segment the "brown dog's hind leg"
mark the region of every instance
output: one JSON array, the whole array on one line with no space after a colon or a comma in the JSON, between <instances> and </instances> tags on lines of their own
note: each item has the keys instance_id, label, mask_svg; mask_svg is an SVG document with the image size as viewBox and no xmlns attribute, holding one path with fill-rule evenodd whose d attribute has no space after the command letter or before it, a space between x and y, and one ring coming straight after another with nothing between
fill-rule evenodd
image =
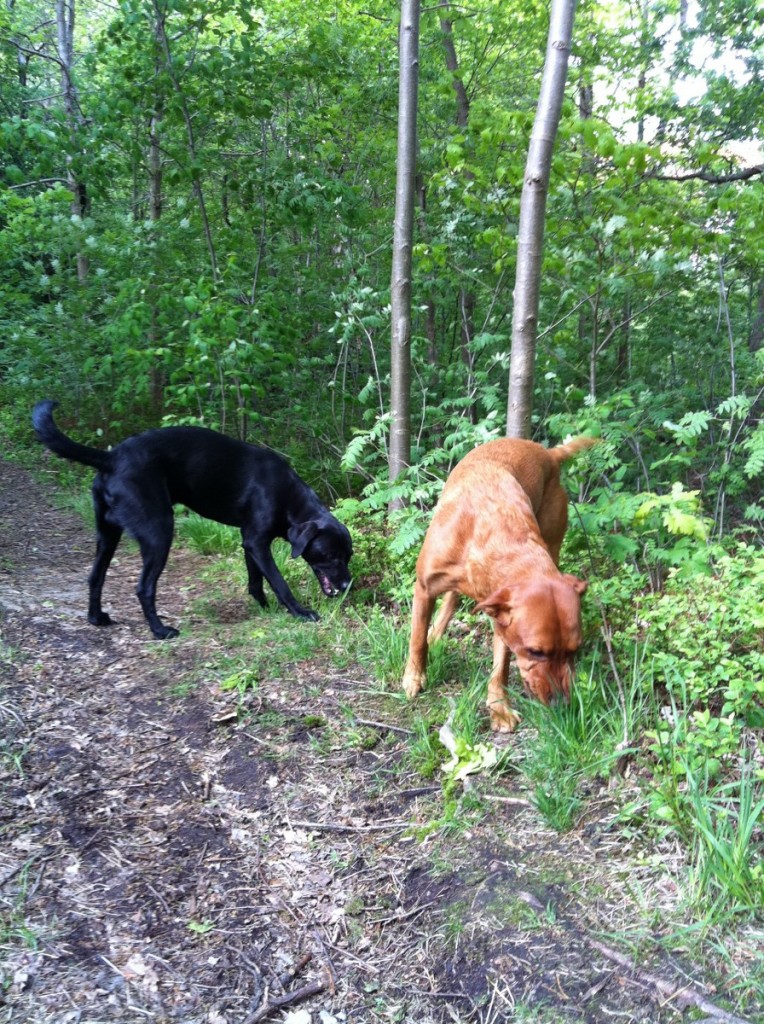
<instances>
[{"instance_id":1,"label":"brown dog's hind leg","mask_svg":"<svg viewBox=\"0 0 764 1024\"><path fill-rule=\"evenodd\" d=\"M494 627L493 650L493 669L488 683L487 704L491 720L491 726L494 731L503 732L512 732L520 720L520 716L510 707L507 691L507 687L510 657L511 652Z\"/></svg>"},{"instance_id":2,"label":"brown dog's hind leg","mask_svg":"<svg viewBox=\"0 0 764 1024\"><path fill-rule=\"evenodd\" d=\"M415 588L412 609L412 618L408 660L401 685L410 699L416 696L422 689L425 683L428 648L427 632L436 599L430 596L418 579Z\"/></svg>"},{"instance_id":3,"label":"brown dog's hind leg","mask_svg":"<svg viewBox=\"0 0 764 1024\"><path fill-rule=\"evenodd\" d=\"M442 637L446 629L458 606L461 595L456 591L449 591L444 596L434 622L428 633L427 639L428 645L431 645Z\"/></svg>"}]
</instances>

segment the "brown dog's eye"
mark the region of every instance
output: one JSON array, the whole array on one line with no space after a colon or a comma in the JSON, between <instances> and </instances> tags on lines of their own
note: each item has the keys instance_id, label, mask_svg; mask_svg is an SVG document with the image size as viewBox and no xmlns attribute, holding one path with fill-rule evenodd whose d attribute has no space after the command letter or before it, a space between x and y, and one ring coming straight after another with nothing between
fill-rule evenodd
<instances>
[{"instance_id":1,"label":"brown dog's eye","mask_svg":"<svg viewBox=\"0 0 764 1024\"><path fill-rule=\"evenodd\" d=\"M534 649L527 649L527 655L532 658L539 660L543 660L546 659L546 655L542 650Z\"/></svg>"}]
</instances>

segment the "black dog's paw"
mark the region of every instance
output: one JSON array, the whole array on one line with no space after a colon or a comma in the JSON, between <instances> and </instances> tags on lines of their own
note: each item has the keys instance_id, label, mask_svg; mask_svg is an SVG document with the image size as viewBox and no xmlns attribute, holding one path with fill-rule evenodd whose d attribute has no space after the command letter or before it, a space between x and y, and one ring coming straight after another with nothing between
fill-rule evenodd
<instances>
[{"instance_id":1,"label":"black dog's paw","mask_svg":"<svg viewBox=\"0 0 764 1024\"><path fill-rule=\"evenodd\" d=\"M179 636L179 630L173 627L162 625L162 628L151 630L156 638L161 640L166 639L171 639Z\"/></svg>"},{"instance_id":2,"label":"black dog's paw","mask_svg":"<svg viewBox=\"0 0 764 1024\"><path fill-rule=\"evenodd\" d=\"M291 613L296 617L305 621L311 621L315 622L320 621L320 617L318 613L310 609L304 608L301 606L297 606Z\"/></svg>"},{"instance_id":3,"label":"black dog's paw","mask_svg":"<svg viewBox=\"0 0 764 1024\"><path fill-rule=\"evenodd\" d=\"M88 615L88 621L95 626L109 626L114 624L110 616L105 612L102 611L98 613L93 613Z\"/></svg>"}]
</instances>

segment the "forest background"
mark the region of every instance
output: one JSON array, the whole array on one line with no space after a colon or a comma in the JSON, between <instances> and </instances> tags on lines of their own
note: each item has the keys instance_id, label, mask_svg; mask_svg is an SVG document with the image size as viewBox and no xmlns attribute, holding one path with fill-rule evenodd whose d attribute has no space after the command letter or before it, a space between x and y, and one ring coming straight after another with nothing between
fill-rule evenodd
<instances>
[{"instance_id":1,"label":"forest background","mask_svg":"<svg viewBox=\"0 0 764 1024\"><path fill-rule=\"evenodd\" d=\"M201 423L280 450L337 510L356 536L354 602L381 605L380 636L404 631L413 564L434 501L449 467L472 446L504 433L520 191L548 29L547 4L500 0L434 5L422 11L413 290L412 465L394 482L387 481L390 362L390 266L395 177L398 64L396 5L342 0L267 0L259 5L217 0L9 3L0 10L0 425L14 455L31 450L30 407L43 396L61 400L60 423L81 440L104 445L160 423ZM626 751L645 770L645 797L628 812L648 830L671 829L687 847L688 899L696 915L747 921L764 905L761 812L764 775L764 578L762 476L764 468L764 191L763 187L764 15L756 1L585 3L579 9L548 198L532 436L545 444L585 431L604 440L567 473L575 504L563 561L591 581L585 609L588 640L578 693L592 718L613 709L617 722L607 751L590 749L588 770L608 773ZM582 765L576 760L540 804L563 828L575 819Z\"/></svg>"}]
</instances>

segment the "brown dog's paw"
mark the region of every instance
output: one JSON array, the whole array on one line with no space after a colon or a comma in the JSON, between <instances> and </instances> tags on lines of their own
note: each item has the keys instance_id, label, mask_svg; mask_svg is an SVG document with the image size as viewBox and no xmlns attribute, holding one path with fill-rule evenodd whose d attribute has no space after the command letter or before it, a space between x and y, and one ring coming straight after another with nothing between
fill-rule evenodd
<instances>
[{"instance_id":1,"label":"brown dog's paw","mask_svg":"<svg viewBox=\"0 0 764 1024\"><path fill-rule=\"evenodd\" d=\"M402 686L408 698L413 699L422 691L425 681L425 673L416 670L407 668L402 681Z\"/></svg>"},{"instance_id":2,"label":"brown dog's paw","mask_svg":"<svg viewBox=\"0 0 764 1024\"><path fill-rule=\"evenodd\" d=\"M491 727L493 731L503 733L508 733L513 731L521 720L521 716L507 705L494 705L489 708L491 723Z\"/></svg>"}]
</instances>

